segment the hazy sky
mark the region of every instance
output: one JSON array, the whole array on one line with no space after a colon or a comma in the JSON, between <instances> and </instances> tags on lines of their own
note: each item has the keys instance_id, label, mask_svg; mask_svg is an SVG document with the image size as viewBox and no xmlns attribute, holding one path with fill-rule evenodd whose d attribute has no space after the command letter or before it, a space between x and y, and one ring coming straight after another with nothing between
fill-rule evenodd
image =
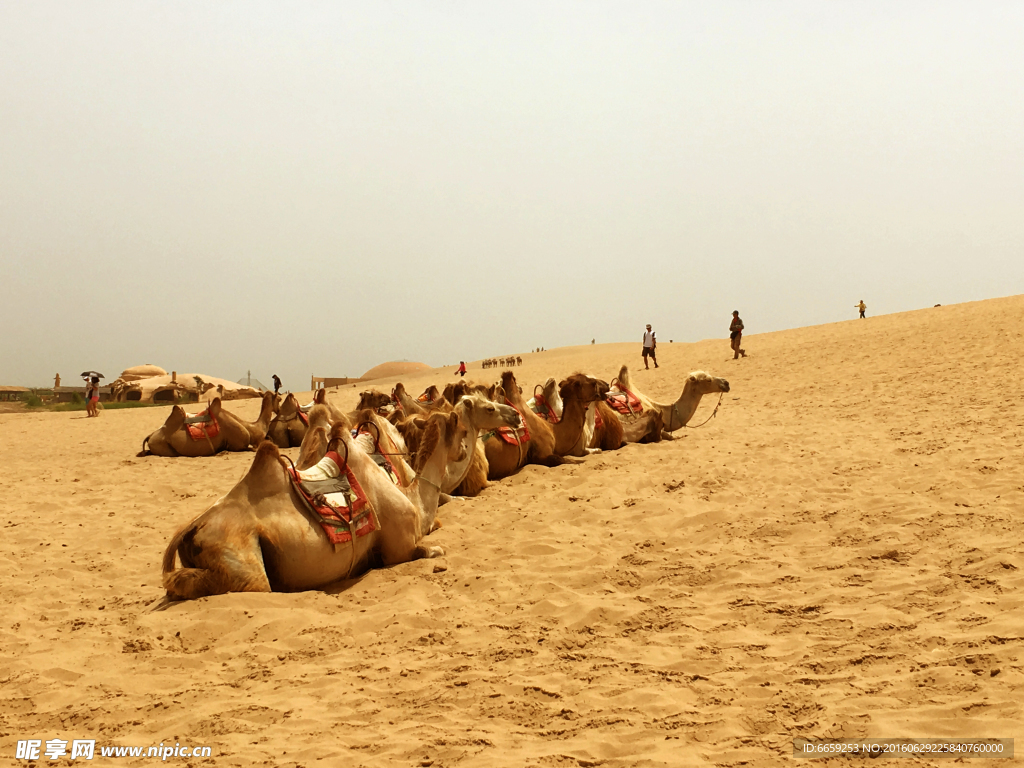
<instances>
[{"instance_id":1,"label":"hazy sky","mask_svg":"<svg viewBox=\"0 0 1024 768\"><path fill-rule=\"evenodd\" d=\"M386 359L413 359L436 364L573 344L640 339L644 323L653 323L662 341L726 337L731 310L740 309L749 334L856 317L853 304L863 297L870 315L1024 292L1024 3L516 2L246 2L0 2L0 384L42 385L92 367L112 376L141 362L236 379L249 369L266 384L276 371L289 388L305 389L310 375L353 376Z\"/></svg>"}]
</instances>

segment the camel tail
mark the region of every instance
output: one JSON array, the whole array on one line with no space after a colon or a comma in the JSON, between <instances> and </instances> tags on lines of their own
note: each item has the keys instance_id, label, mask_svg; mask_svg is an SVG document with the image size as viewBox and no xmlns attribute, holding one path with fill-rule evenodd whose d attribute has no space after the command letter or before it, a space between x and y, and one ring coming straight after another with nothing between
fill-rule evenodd
<instances>
[{"instance_id":1,"label":"camel tail","mask_svg":"<svg viewBox=\"0 0 1024 768\"><path fill-rule=\"evenodd\" d=\"M137 455L137 457L142 457L152 454L148 447L149 440L149 436L144 438L142 445L142 449Z\"/></svg>"}]
</instances>

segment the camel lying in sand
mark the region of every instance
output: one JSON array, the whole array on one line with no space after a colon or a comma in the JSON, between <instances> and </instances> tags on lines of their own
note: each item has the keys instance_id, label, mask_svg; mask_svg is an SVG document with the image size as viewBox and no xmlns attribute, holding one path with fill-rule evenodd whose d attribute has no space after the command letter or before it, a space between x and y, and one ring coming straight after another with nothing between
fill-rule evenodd
<instances>
[{"instance_id":1,"label":"camel lying in sand","mask_svg":"<svg viewBox=\"0 0 1024 768\"><path fill-rule=\"evenodd\" d=\"M193 457L210 456L222 451L243 451L256 446L266 436L273 412L274 393L266 392L263 396L260 414L256 422L247 422L223 409L220 398L215 398L204 412L194 417L189 417L180 406L175 405L163 426L144 439L143 448L137 456L155 455L169 457Z\"/></svg>"},{"instance_id":2,"label":"camel lying in sand","mask_svg":"<svg viewBox=\"0 0 1024 768\"><path fill-rule=\"evenodd\" d=\"M595 428L594 405L603 401L610 388L608 383L580 373L576 373L570 376L559 384L558 394L562 404L562 414L560 420L552 426L556 441L554 453L559 456L585 456L591 449Z\"/></svg>"},{"instance_id":3,"label":"camel lying in sand","mask_svg":"<svg viewBox=\"0 0 1024 768\"><path fill-rule=\"evenodd\" d=\"M520 416L513 407L492 402L478 393L461 397L452 410L459 416L461 424L466 428L465 444L466 454L463 459L448 465L442 487L442 492L450 494L456 492L465 496L476 496L487 484L488 469L484 452L479 436L482 431L504 427L515 429L521 425Z\"/></svg>"},{"instance_id":4,"label":"camel lying in sand","mask_svg":"<svg viewBox=\"0 0 1024 768\"><path fill-rule=\"evenodd\" d=\"M524 429L516 430L514 440L509 442L497 433L489 434L483 442L488 466L488 480L496 480L511 475L527 463L546 463L554 456L555 438L552 425L530 410L523 398L513 372L507 370L502 373L502 387L506 402L517 410L523 422Z\"/></svg>"},{"instance_id":5,"label":"camel lying in sand","mask_svg":"<svg viewBox=\"0 0 1024 768\"><path fill-rule=\"evenodd\" d=\"M164 553L162 571L168 600L189 599L232 592L295 591L313 589L362 573L373 565L375 554L385 566L443 554L441 547L425 545L424 537L433 527L441 481L448 461L459 458L462 447L458 437L458 416L435 414L429 417L415 481L409 489L400 489L355 442L345 427L334 427L330 444L343 454L328 454L310 477L335 477L348 466L371 507L369 519L377 528L361 536L356 533L349 542L334 544L294 486L278 448L268 441L260 445L249 472L237 485L203 514L177 531ZM181 561L181 568L175 568L176 555Z\"/></svg>"},{"instance_id":6,"label":"camel lying in sand","mask_svg":"<svg viewBox=\"0 0 1024 768\"><path fill-rule=\"evenodd\" d=\"M715 377L703 371L693 371L688 375L682 391L676 402L667 404L654 401L638 391L631 382L628 366L622 365L617 378L612 384L613 389L633 394L642 404L644 411L654 410L660 412L664 423L662 436L671 438L670 433L679 429L686 425L695 413L702 397L715 392L726 393L730 391L729 381Z\"/></svg>"}]
</instances>

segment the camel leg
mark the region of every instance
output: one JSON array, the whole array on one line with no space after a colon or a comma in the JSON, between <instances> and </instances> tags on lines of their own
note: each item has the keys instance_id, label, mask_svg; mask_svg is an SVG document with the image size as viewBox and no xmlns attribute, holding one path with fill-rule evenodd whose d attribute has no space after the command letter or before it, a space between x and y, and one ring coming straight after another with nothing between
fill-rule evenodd
<instances>
[{"instance_id":1,"label":"camel leg","mask_svg":"<svg viewBox=\"0 0 1024 768\"><path fill-rule=\"evenodd\" d=\"M268 592L272 591L264 566L258 535L254 532L241 541L222 540L208 530L201 543L194 542L204 526L200 525L186 531L181 537L181 542L177 550L183 566L175 570L164 570L163 584L170 599L189 599L232 592Z\"/></svg>"}]
</instances>

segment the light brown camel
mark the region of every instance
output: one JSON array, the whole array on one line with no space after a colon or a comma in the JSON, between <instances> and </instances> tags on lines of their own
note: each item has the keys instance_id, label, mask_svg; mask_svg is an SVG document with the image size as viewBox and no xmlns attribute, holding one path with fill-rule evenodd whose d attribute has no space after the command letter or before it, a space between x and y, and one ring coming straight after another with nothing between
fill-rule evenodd
<instances>
[{"instance_id":1,"label":"light brown camel","mask_svg":"<svg viewBox=\"0 0 1024 768\"><path fill-rule=\"evenodd\" d=\"M452 411L459 415L460 422L467 432L464 438L465 456L462 460L449 463L442 485L442 492L450 494L459 489L460 495L471 496L475 495L486 486L487 472L486 466L481 461L484 457L484 451L479 436L482 431L504 427L515 429L522 424L518 413L513 407L492 402L480 394L472 394L461 397ZM469 474L476 467L476 476L471 478Z\"/></svg>"},{"instance_id":2,"label":"light brown camel","mask_svg":"<svg viewBox=\"0 0 1024 768\"><path fill-rule=\"evenodd\" d=\"M339 461L351 471L372 509L370 516L377 528L346 543L334 544L294 486L277 447L266 441L259 448L249 472L236 486L199 517L177 530L166 550L162 562L163 582L169 600L189 599L232 592L300 591L317 588L361 573L371 567L376 554L384 566L443 555L441 547L425 545L424 538L434 525L440 483L448 460L459 458L458 416L438 414L429 417L424 440L425 451L416 468L416 480L409 489L399 489L341 426L333 428L331 443L339 452ZM330 478L345 470L328 455L309 476ZM176 555L181 561L181 568L175 568Z\"/></svg>"},{"instance_id":3,"label":"light brown camel","mask_svg":"<svg viewBox=\"0 0 1024 768\"><path fill-rule=\"evenodd\" d=\"M174 405L163 426L144 439L143 448L137 456L155 455L169 457L193 457L210 456L222 451L243 451L256 446L264 439L272 417L273 393L267 392L263 395L260 414L255 422L247 422L223 409L220 398L215 398L204 412L190 418L180 406Z\"/></svg>"},{"instance_id":4,"label":"light brown camel","mask_svg":"<svg viewBox=\"0 0 1024 768\"><path fill-rule=\"evenodd\" d=\"M488 467L488 480L496 480L511 475L527 463L560 463L549 461L554 458L555 437L551 425L531 411L523 398L513 372L507 369L502 374L502 383L501 388L505 394L506 403L512 406L518 411L529 436L526 438L522 429L516 430L514 442L508 442L496 432L488 433L482 436Z\"/></svg>"},{"instance_id":5,"label":"light brown camel","mask_svg":"<svg viewBox=\"0 0 1024 768\"><path fill-rule=\"evenodd\" d=\"M594 419L592 407L597 403L603 401L609 390L608 383L580 373L576 373L559 383L559 396L562 402L562 415L560 421L551 425L556 439L554 454L561 456L584 456L588 453L594 432Z\"/></svg>"},{"instance_id":6,"label":"light brown camel","mask_svg":"<svg viewBox=\"0 0 1024 768\"><path fill-rule=\"evenodd\" d=\"M281 404L277 415L269 425L267 433L267 438L280 448L287 448L300 446L307 431L308 425L308 416L302 410L294 394L289 393Z\"/></svg>"},{"instance_id":7,"label":"light brown camel","mask_svg":"<svg viewBox=\"0 0 1024 768\"><path fill-rule=\"evenodd\" d=\"M613 389L630 392L641 402L645 411L654 409L660 411L664 423L663 436L671 439L671 433L685 426L694 415L702 397L706 394L716 393L728 393L730 389L729 381L715 377L703 371L693 371L688 375L681 393L676 402L667 404L654 401L638 391L631 382L628 366L622 365L617 378L612 384Z\"/></svg>"}]
</instances>

